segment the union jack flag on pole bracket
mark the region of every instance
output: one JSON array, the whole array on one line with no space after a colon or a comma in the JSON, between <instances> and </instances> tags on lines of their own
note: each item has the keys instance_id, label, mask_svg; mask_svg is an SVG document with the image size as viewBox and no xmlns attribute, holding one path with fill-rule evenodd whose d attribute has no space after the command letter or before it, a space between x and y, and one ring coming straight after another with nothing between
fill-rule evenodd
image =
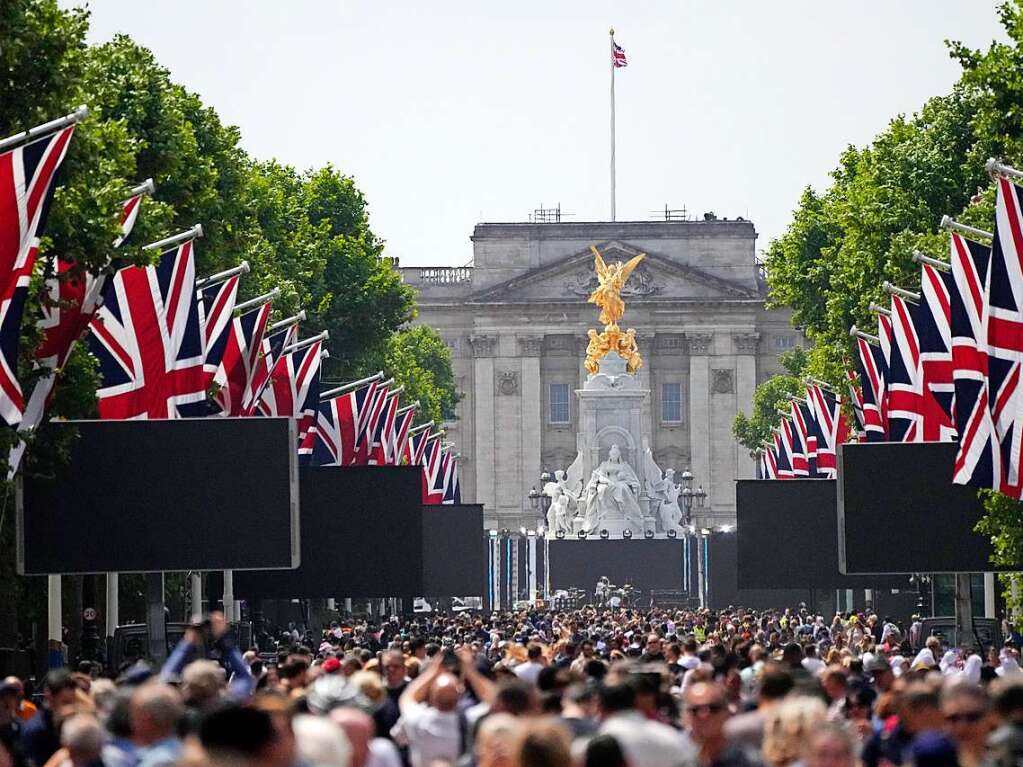
<instances>
[{"instance_id":1,"label":"union jack flag on pole bracket","mask_svg":"<svg viewBox=\"0 0 1023 767\"><path fill-rule=\"evenodd\" d=\"M45 226L59 171L68 149L75 125L88 114L88 108L80 107L74 113L0 141L0 421L13 428L21 424L25 406L24 395L17 377L17 367L21 322L29 284L38 252L39 238Z\"/></svg>"},{"instance_id":2,"label":"union jack flag on pole bracket","mask_svg":"<svg viewBox=\"0 0 1023 767\"><path fill-rule=\"evenodd\" d=\"M162 254L157 264L150 266L134 266L121 269L105 284L102 304L91 323L91 349L99 361L102 384L97 392L99 412L102 419L165 419L181 417L178 407L205 400L206 392L203 382L203 345L195 287L193 240L203 232L198 227L150 245L145 249L161 249Z\"/></svg>"},{"instance_id":3,"label":"union jack flag on pole bracket","mask_svg":"<svg viewBox=\"0 0 1023 767\"><path fill-rule=\"evenodd\" d=\"M55 255L51 265L53 272L45 284L48 300L41 305L41 317L36 324L43 330L43 338L35 352L36 365L47 372L38 379L27 401L19 431L30 432L41 423L58 375L67 362L78 340L86 332L98 306L106 274L93 275L80 270L80 274L74 274L75 264ZM113 245L114 250L120 247L130 234L138 217L143 196L155 193L155 186L151 178L131 190L129 199L122 203L120 222L121 230ZM26 448L25 441L20 441L10 450L8 479L16 473Z\"/></svg>"}]
</instances>

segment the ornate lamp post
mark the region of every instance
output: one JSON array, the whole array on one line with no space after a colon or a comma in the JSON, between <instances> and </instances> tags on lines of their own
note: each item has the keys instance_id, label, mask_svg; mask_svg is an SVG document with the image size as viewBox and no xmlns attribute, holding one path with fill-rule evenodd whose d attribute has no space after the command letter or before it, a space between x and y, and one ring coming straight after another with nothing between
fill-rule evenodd
<instances>
[{"instance_id":1,"label":"ornate lamp post","mask_svg":"<svg viewBox=\"0 0 1023 767\"><path fill-rule=\"evenodd\" d=\"M549 482L553 480L553 475L544 469L540 476L540 491L533 485L528 495L531 509L538 518L535 536L530 528L527 537L531 577L530 590L530 600L535 602L536 594L535 582L536 576L536 547L538 538L543 541L544 555L544 573L542 595L545 600L549 598L550 591L549 576L549 542L546 534L547 514L552 503L551 497L542 491Z\"/></svg>"},{"instance_id":2,"label":"ornate lamp post","mask_svg":"<svg viewBox=\"0 0 1023 767\"><path fill-rule=\"evenodd\" d=\"M681 491L682 509L684 514L683 527L686 531L684 546L684 588L691 593L691 567L692 557L690 535L695 534L697 547L696 554L698 595L700 607L705 607L706 586L704 548L705 531L702 527L697 530L693 524L693 509L700 511L704 506L707 494L700 485L694 486L694 475L687 469L681 475L682 493Z\"/></svg>"}]
</instances>

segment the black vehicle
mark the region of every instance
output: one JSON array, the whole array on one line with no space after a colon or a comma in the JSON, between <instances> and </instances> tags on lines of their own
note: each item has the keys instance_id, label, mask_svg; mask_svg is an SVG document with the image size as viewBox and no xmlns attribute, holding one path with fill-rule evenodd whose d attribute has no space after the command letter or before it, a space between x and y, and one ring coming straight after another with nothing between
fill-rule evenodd
<instances>
[{"instance_id":1,"label":"black vehicle","mask_svg":"<svg viewBox=\"0 0 1023 767\"><path fill-rule=\"evenodd\" d=\"M980 649L985 651L993 646L1000 648L1003 642L1000 623L997 619L977 617L973 618L973 631L961 637L956 628L954 616L922 618L922 627L917 641L913 648L915 652L923 648L928 637L933 636L939 637L944 645L948 647L975 646L980 645Z\"/></svg>"},{"instance_id":2,"label":"black vehicle","mask_svg":"<svg viewBox=\"0 0 1023 767\"><path fill-rule=\"evenodd\" d=\"M108 644L107 652L108 668L115 672L126 665L130 665L141 659L149 659L147 624L123 624L117 627L113 638ZM166 656L170 655L174 648L181 640L189 624L184 622L166 622ZM233 625L232 629L237 635L237 645L243 651L252 645L252 625L249 621Z\"/></svg>"}]
</instances>

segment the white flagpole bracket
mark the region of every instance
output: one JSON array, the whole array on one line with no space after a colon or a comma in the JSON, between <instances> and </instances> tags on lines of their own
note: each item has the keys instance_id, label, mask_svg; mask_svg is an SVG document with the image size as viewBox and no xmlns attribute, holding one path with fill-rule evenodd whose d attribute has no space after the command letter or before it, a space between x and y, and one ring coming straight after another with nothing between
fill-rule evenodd
<instances>
[{"instance_id":1,"label":"white flagpole bracket","mask_svg":"<svg viewBox=\"0 0 1023 767\"><path fill-rule=\"evenodd\" d=\"M413 428L409 430L408 435L412 436L427 430L431 428L435 425L433 420L419 426Z\"/></svg>"},{"instance_id":2,"label":"white flagpole bracket","mask_svg":"<svg viewBox=\"0 0 1023 767\"><path fill-rule=\"evenodd\" d=\"M129 198L142 194L147 194L151 195L155 194L155 184L152 178L147 178L145 181L130 190Z\"/></svg>"},{"instance_id":3,"label":"white flagpole bracket","mask_svg":"<svg viewBox=\"0 0 1023 767\"><path fill-rule=\"evenodd\" d=\"M339 386L331 389L321 394L321 401L329 399L344 393L383 379L384 373L380 371L372 376L371 376Z\"/></svg>"},{"instance_id":4,"label":"white flagpole bracket","mask_svg":"<svg viewBox=\"0 0 1023 767\"><path fill-rule=\"evenodd\" d=\"M855 324L848 330L851 337L862 339L870 343L877 344L881 343L879 337L859 330Z\"/></svg>"},{"instance_id":5,"label":"white flagpole bracket","mask_svg":"<svg viewBox=\"0 0 1023 767\"><path fill-rule=\"evenodd\" d=\"M30 142L41 137L54 133L79 122L89 115L89 109L86 105L82 105L72 112L64 116L32 128L10 137L0 140L0 151L5 151Z\"/></svg>"},{"instance_id":6,"label":"white flagpole bracket","mask_svg":"<svg viewBox=\"0 0 1023 767\"><path fill-rule=\"evenodd\" d=\"M917 263L928 265L939 270L947 272L951 270L951 267L949 263L935 259L925 255L918 251L914 251L912 255L912 260Z\"/></svg>"},{"instance_id":7,"label":"white flagpole bracket","mask_svg":"<svg viewBox=\"0 0 1023 767\"><path fill-rule=\"evenodd\" d=\"M142 250L158 250L162 251L197 238L203 237L203 230L201 224L197 224L191 228L182 232L152 243L142 246Z\"/></svg>"},{"instance_id":8,"label":"white flagpole bracket","mask_svg":"<svg viewBox=\"0 0 1023 767\"><path fill-rule=\"evenodd\" d=\"M325 330L320 333L298 342L286 348L281 351L281 356L304 349L318 342L329 339L329 331Z\"/></svg>"},{"instance_id":9,"label":"white flagpole bracket","mask_svg":"<svg viewBox=\"0 0 1023 767\"><path fill-rule=\"evenodd\" d=\"M242 261L239 265L230 269L196 280L196 288L197 290L223 283L235 276L249 274L250 268L248 261Z\"/></svg>"},{"instance_id":10,"label":"white flagpole bracket","mask_svg":"<svg viewBox=\"0 0 1023 767\"><path fill-rule=\"evenodd\" d=\"M300 310L297 314L273 324L265 331L268 335L296 324L306 319L306 314L305 310Z\"/></svg>"},{"instance_id":11,"label":"white flagpole bracket","mask_svg":"<svg viewBox=\"0 0 1023 767\"><path fill-rule=\"evenodd\" d=\"M868 309L871 313L875 313L882 314L889 317L892 315L890 309L884 307L872 301L869 305Z\"/></svg>"},{"instance_id":12,"label":"white flagpole bracket","mask_svg":"<svg viewBox=\"0 0 1023 767\"><path fill-rule=\"evenodd\" d=\"M985 164L985 171L993 178L997 176L1003 176L1008 178L1023 179L1023 172L1000 162L993 158L989 158Z\"/></svg>"},{"instance_id":13,"label":"white flagpole bracket","mask_svg":"<svg viewBox=\"0 0 1023 767\"><path fill-rule=\"evenodd\" d=\"M233 312L240 314L250 309L262 306L272 301L280 295L280 289L275 287L271 291L242 303L236 305Z\"/></svg>"},{"instance_id":14,"label":"white flagpole bracket","mask_svg":"<svg viewBox=\"0 0 1023 767\"><path fill-rule=\"evenodd\" d=\"M940 223L939 227L946 230L955 231L967 235L971 235L976 238L989 239L993 238L993 233L960 223L956 221L948 215L944 215Z\"/></svg>"},{"instance_id":15,"label":"white flagpole bracket","mask_svg":"<svg viewBox=\"0 0 1023 767\"><path fill-rule=\"evenodd\" d=\"M888 281L885 281L881 284L883 289L890 294L899 296L907 300L917 303L919 302L921 298L920 293L907 290L894 285Z\"/></svg>"}]
</instances>

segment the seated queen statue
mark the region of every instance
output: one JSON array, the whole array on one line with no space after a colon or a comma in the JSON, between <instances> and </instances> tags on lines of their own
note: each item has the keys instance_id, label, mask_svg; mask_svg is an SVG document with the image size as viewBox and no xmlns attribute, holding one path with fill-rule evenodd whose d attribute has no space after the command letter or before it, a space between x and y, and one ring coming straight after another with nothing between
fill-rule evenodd
<instances>
[{"instance_id":1,"label":"seated queen statue","mask_svg":"<svg viewBox=\"0 0 1023 767\"><path fill-rule=\"evenodd\" d=\"M620 447L616 444L611 444L607 458L593 472L584 492L585 498L585 530L591 534L599 532L605 519L624 519L635 533L642 533L644 528L643 517L637 498L640 488L640 480L632 468L621 456Z\"/></svg>"}]
</instances>

